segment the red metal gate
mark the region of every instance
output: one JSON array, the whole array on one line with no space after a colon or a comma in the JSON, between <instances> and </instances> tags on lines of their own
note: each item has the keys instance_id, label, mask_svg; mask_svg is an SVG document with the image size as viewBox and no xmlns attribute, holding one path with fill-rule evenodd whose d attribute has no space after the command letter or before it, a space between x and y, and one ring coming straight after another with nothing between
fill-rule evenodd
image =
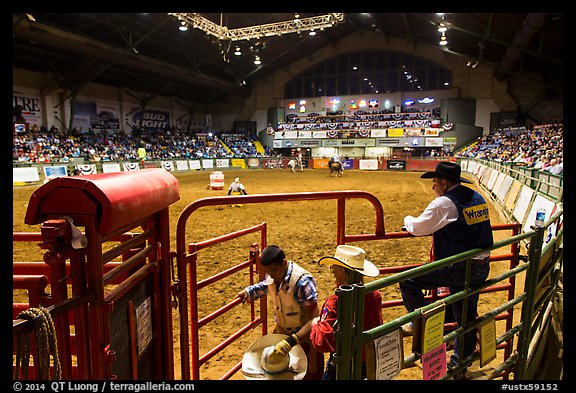
<instances>
[{"instance_id":1,"label":"red metal gate","mask_svg":"<svg viewBox=\"0 0 576 393\"><path fill-rule=\"evenodd\" d=\"M51 294L46 303L52 304L49 308L55 324L63 379L173 379L173 350L170 299L170 267L168 255L170 247L168 206L179 199L178 180L163 168L130 172L122 172L79 177L60 177L45 184L32 193L24 223L31 225L41 224L41 248L45 249L44 262L25 265L14 263L14 270L26 275L35 274L39 271L50 281ZM26 332L32 322L18 319L14 324L13 333L15 337ZM15 240L34 239L34 236L15 236ZM41 278L35 285L40 291L45 283ZM77 227L84 227L83 234Z\"/></svg>"},{"instance_id":2,"label":"red metal gate","mask_svg":"<svg viewBox=\"0 0 576 393\"><path fill-rule=\"evenodd\" d=\"M139 171L55 179L39 188L32 196L25 220L29 225L42 224L41 234L22 233L13 235L15 241L42 242L45 263L14 263L14 286L31 290L29 304L14 305L14 319L23 308L52 303L51 310L57 329L63 379L174 379L173 336L171 296L175 295L179 303L180 321L181 376L183 380L200 380L200 366L252 329L262 324L262 335L267 334L267 315L266 298L262 299L258 310L252 305L250 311L250 321L205 353L200 353L199 332L205 325L241 304L240 299L235 299L200 319L198 312L198 292L229 276L248 272L250 283L264 278L259 263L260 250L267 245L267 223L263 223L203 241L187 238L187 223L192 214L199 209L210 206L301 201L333 200L337 201L336 244L400 238L412 236L404 232L385 232L383 206L373 194L356 190L210 197L197 200L184 208L178 219L176 230L176 252L170 251L170 240L168 206L179 198L177 179L161 168ZM198 254L210 248L251 234L259 234L259 241L249 245L247 259L228 269L199 281L197 273ZM347 235L345 221L346 200L363 199L371 203L375 211L374 233ZM14 335L22 334L30 321L17 321L14 326ZM76 227L84 227L85 248L74 237ZM238 362L220 378L228 379L242 367ZM172 285L171 261L176 258L177 276ZM517 261L518 249L513 249L511 254L498 257ZM513 294L514 284L493 290L507 290ZM51 286L51 297L44 294L48 281ZM392 301L383 303L383 307L398 305ZM519 229L503 225L502 229ZM381 267L381 273L392 272ZM511 314L501 318L511 319ZM72 296L67 295L70 286Z\"/></svg>"},{"instance_id":3,"label":"red metal gate","mask_svg":"<svg viewBox=\"0 0 576 393\"><path fill-rule=\"evenodd\" d=\"M199 380L201 365L257 325L262 324L262 335L267 333L266 321L267 317L266 298L262 298L258 317L252 305L250 323L241 327L218 345L204 354L199 353L199 329L215 318L223 315L241 303L240 299L235 299L202 319L198 317L198 291L230 275L249 269L250 282L254 282L254 273L259 271L259 279L263 279L263 270L258 268L260 249L266 247L266 223L261 224L200 242L194 242L186 237L186 227L189 217L200 208L209 206L299 201L337 200L336 244L342 244L353 239L357 240L380 239L384 236L384 219L383 208L379 200L373 195L364 191L348 190L350 191L335 191L249 195L243 196L221 196L200 199L185 207L178 219L176 237L176 253L178 277L177 290L180 309L180 341L182 365L182 379ZM236 266L197 283L197 268L196 263L199 252L209 247L255 232L260 232L260 244L251 244L249 258ZM373 234L363 234L350 237L345 236L345 208L347 199L364 199L370 202L375 210L375 228ZM240 361L220 378L227 379L241 368ZM188 286L189 292L184 291ZM190 276L190 283L186 282Z\"/></svg>"}]
</instances>

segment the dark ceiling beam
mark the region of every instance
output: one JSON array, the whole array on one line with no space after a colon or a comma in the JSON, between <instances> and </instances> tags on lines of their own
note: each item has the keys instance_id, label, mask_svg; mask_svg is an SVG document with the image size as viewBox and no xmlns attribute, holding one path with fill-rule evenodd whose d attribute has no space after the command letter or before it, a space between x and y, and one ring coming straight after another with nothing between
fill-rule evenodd
<instances>
[{"instance_id":1,"label":"dark ceiling beam","mask_svg":"<svg viewBox=\"0 0 576 393\"><path fill-rule=\"evenodd\" d=\"M408 15L410 14L402 13L402 18L406 27L406 32L405 36L407 41L412 43L414 48L415 45L414 38L414 30L411 21Z\"/></svg>"},{"instance_id":2,"label":"dark ceiling beam","mask_svg":"<svg viewBox=\"0 0 576 393\"><path fill-rule=\"evenodd\" d=\"M526 16L523 22L522 26L515 36L511 46L509 46L500 63L500 67L494 70L493 75L495 79L501 81L507 78L521 60L522 56L522 50L528 48L533 38L540 33L546 22L547 13L531 13Z\"/></svg>"},{"instance_id":3,"label":"dark ceiling beam","mask_svg":"<svg viewBox=\"0 0 576 393\"><path fill-rule=\"evenodd\" d=\"M453 30L458 31L471 36L479 38L481 40L483 40L487 43L491 43L510 48L515 46L513 42L508 42L504 41L491 37L487 37L483 34L481 34L465 29L454 24L448 21L449 30ZM536 57L551 63L559 64L563 64L563 60L551 56L547 56L537 52L530 50L526 47L519 47L515 49L517 49L522 53L527 54L531 56ZM431 20L424 16L416 13L417 14L412 14L424 19L433 25L438 25L435 21Z\"/></svg>"},{"instance_id":4,"label":"dark ceiling beam","mask_svg":"<svg viewBox=\"0 0 576 393\"><path fill-rule=\"evenodd\" d=\"M238 86L209 76L198 74L170 63L144 56L140 56L129 52L124 48L119 48L69 32L40 23L26 23L16 24L17 20L15 18L14 38L30 41L34 41L47 46L76 53L106 61L114 61L125 66L171 78L178 78L188 83L246 97L252 93L249 88Z\"/></svg>"}]
</instances>

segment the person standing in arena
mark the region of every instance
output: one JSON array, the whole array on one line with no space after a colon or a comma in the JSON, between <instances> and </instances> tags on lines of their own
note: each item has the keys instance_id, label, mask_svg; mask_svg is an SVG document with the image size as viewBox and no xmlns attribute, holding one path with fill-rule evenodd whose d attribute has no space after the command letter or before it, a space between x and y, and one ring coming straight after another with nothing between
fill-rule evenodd
<instances>
[{"instance_id":1,"label":"person standing in arena","mask_svg":"<svg viewBox=\"0 0 576 393\"><path fill-rule=\"evenodd\" d=\"M451 162L439 162L434 171L424 173L420 178L432 178L432 188L437 196L418 217L405 216L403 229L416 236L433 235L431 255L431 260L440 260L470 250L480 248L488 248L494 245L488 206L484 198L476 191L460 184L473 182L461 177L461 166ZM451 265L402 282L399 285L404 304L409 313L427 304L422 291L442 287L448 287L452 295L464 289L467 259ZM490 272L490 251L487 250L471 259L470 286L477 286L484 283ZM452 315L461 328L464 319L468 323L476 318L479 293L468 296L466 316L462 315L464 300L451 304ZM458 353L460 337L456 339L454 352L451 356L449 367L453 367L475 351L477 338L475 330L464 335L463 354ZM413 326L410 322L402 327L405 334L410 336L413 332Z\"/></svg>"},{"instance_id":2,"label":"person standing in arena","mask_svg":"<svg viewBox=\"0 0 576 393\"><path fill-rule=\"evenodd\" d=\"M251 302L268 294L274 306L275 313L274 317L276 323L272 333L288 335L288 337L275 345L274 353L280 357L286 355L294 345L300 344L306 353L308 360L308 367L304 380L322 379L324 360L322 354L317 353L310 341L311 319L319 315L318 306L318 293L315 279L309 272L292 261L288 261L283 250L278 245L268 245L262 252L260 256L260 263L266 273L265 280L245 288L236 296L244 302Z\"/></svg>"},{"instance_id":3,"label":"person standing in arena","mask_svg":"<svg viewBox=\"0 0 576 393\"><path fill-rule=\"evenodd\" d=\"M137 154L140 161L141 168L144 168L145 166L145 162L147 154L146 149L144 146L145 145L140 145L140 146L137 151Z\"/></svg>"},{"instance_id":4,"label":"person standing in arena","mask_svg":"<svg viewBox=\"0 0 576 393\"><path fill-rule=\"evenodd\" d=\"M336 288L345 285L359 284L364 283L364 276L375 277L379 275L379 269L371 262L365 258L365 251L361 248L348 245L338 245L334 257L324 257L319 260L319 265L329 265L334 275ZM319 352L330 353L326 365L323 380L336 380L336 369L333 356L336 350L334 325L338 318L337 311L338 296L332 293L324 303L322 307L321 315L312 319L310 338L313 346ZM364 302L364 311L363 330L368 330L383 324L381 293L377 290L365 293ZM362 352L362 379L366 378L365 352L363 347Z\"/></svg>"},{"instance_id":5,"label":"person standing in arena","mask_svg":"<svg viewBox=\"0 0 576 393\"><path fill-rule=\"evenodd\" d=\"M303 166L302 153L297 153L296 158L296 164L298 167L300 172L303 172Z\"/></svg>"}]
</instances>

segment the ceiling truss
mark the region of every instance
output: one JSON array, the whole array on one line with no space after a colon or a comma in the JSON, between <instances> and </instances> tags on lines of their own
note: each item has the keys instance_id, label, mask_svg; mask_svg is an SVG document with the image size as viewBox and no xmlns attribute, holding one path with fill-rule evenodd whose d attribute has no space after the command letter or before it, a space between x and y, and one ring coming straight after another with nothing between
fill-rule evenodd
<instances>
[{"instance_id":1,"label":"ceiling truss","mask_svg":"<svg viewBox=\"0 0 576 393\"><path fill-rule=\"evenodd\" d=\"M344 13L332 13L306 18L295 18L291 20L232 29L225 26L216 24L197 13L169 13L169 15L176 17L181 23L188 24L209 34L214 36L220 40L231 41L236 41L256 39L273 36L280 36L284 34L299 33L306 31L322 30L333 26L344 21Z\"/></svg>"}]
</instances>

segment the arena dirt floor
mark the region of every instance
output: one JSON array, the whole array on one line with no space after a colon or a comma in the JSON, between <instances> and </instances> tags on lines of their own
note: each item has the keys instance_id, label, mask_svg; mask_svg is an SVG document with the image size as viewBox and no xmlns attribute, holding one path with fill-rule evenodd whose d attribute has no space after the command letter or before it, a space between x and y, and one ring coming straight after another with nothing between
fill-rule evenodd
<instances>
[{"instance_id":1,"label":"arena dirt floor","mask_svg":"<svg viewBox=\"0 0 576 393\"><path fill-rule=\"evenodd\" d=\"M341 178L330 177L327 169L306 169L302 172L292 173L286 169L250 170L231 170L225 170L225 190L210 190L210 171L175 174L179 181L181 199L169 207L171 224L171 249L176 250L176 224L183 209L197 199L226 195L228 185L237 175L250 194L261 194L348 190L363 190L375 195L384 207L386 233L400 231L405 215L418 215L434 197L431 179L420 179L421 172L361 171L346 171ZM266 222L268 235L268 244L277 244L284 248L288 258L296 262L311 272L317 280L320 304L335 289L333 277L329 269L318 265L317 261L324 256L333 255L336 245L337 201L318 201L275 202L237 206L226 205L205 207L195 211L186 222L186 243L198 242ZM354 243L367 251L367 258L380 267L407 265L427 261L431 237L371 241ZM247 260L251 243L260 243L260 234L251 234L202 251L198 255L198 280L204 279ZM199 330L200 356L206 353L249 321L250 305L244 304L233 308L229 313L208 323ZM198 314L201 319L233 300L238 292L248 284L248 275L244 271L200 290L198 294ZM205 362L200 369L200 380L219 379L232 367L240 362L247 347L260 336L261 328L257 327ZM374 233L375 228L375 212L370 203L357 199L346 201L346 234ZM38 186L14 187L13 199L14 231L39 231L39 227L29 227L22 222L30 195ZM14 244L14 261L42 261L42 252L39 248ZM505 302L507 297L505 292L481 294L479 307L482 314ZM174 358L176 379L181 379L179 313L174 310ZM408 380L422 379L422 370L418 361L414 366L402 370L395 379ZM389 321L405 314L404 307L383 308L384 321ZM395 285L381 290L384 300L400 299L399 288ZM491 277L509 269L509 261L492 263ZM492 224L499 224L505 222L499 210L490 202ZM485 374L503 358L503 350L499 350L497 359L483 369ZM495 232L496 241L510 236L510 231ZM504 331L504 321L497 321L497 337ZM409 353L412 338L405 338L405 352ZM493 255L509 252L509 247L494 251ZM229 379L238 380L244 379L240 371ZM517 281L518 289L522 290L522 281ZM274 322L269 318L270 333ZM481 378L482 369L475 375ZM269 317L273 313L269 306Z\"/></svg>"}]
</instances>

